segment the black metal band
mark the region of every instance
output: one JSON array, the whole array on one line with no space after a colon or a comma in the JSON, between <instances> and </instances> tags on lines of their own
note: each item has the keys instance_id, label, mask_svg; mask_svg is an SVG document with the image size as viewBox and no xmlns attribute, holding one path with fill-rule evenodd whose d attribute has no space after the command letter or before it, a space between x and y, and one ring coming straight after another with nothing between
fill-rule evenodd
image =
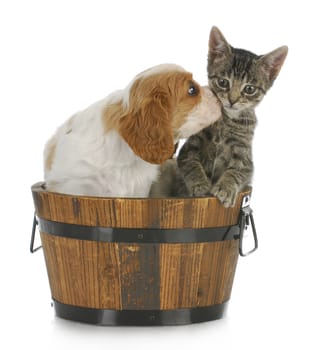
<instances>
[{"instance_id":1,"label":"black metal band","mask_svg":"<svg viewBox=\"0 0 319 350\"><path fill-rule=\"evenodd\" d=\"M212 242L239 239L240 229L239 225L224 227L202 228L192 229L194 228L170 229L149 229L115 228L88 226L64 223L46 220L42 218L38 218L40 227L40 231L58 236L77 239L104 242L115 242L138 243L187 243L208 242Z\"/></svg>"},{"instance_id":2,"label":"black metal band","mask_svg":"<svg viewBox=\"0 0 319 350\"><path fill-rule=\"evenodd\" d=\"M216 320L222 318L227 308L227 302L211 306L188 309L164 310L124 310L94 309L63 304L55 300L53 300L55 310L58 317L74 321L106 326L116 326L120 325L143 326L166 325L184 325L194 323Z\"/></svg>"}]
</instances>

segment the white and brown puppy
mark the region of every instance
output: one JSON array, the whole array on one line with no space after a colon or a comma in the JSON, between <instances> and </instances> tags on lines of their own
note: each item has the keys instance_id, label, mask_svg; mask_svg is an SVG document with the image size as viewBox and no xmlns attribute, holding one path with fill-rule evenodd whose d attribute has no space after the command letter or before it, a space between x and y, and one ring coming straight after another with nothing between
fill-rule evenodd
<instances>
[{"instance_id":1,"label":"white and brown puppy","mask_svg":"<svg viewBox=\"0 0 319 350\"><path fill-rule=\"evenodd\" d=\"M158 176L159 166L173 155L175 143L181 138L186 138L217 120L220 116L220 105L208 88L202 87L192 79L192 75L179 66L171 64L164 64L152 68L137 75L125 89L115 92L104 99L77 113L70 118L59 128L46 145L44 152L44 171L47 190L63 193L81 195L131 197L147 197L152 183Z\"/></svg>"}]
</instances>

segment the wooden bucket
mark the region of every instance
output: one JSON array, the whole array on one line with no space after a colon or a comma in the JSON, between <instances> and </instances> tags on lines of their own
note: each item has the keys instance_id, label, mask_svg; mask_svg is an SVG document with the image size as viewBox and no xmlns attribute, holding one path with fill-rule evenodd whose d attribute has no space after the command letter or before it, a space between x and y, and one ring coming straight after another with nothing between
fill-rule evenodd
<instances>
[{"instance_id":1,"label":"wooden bucket","mask_svg":"<svg viewBox=\"0 0 319 350\"><path fill-rule=\"evenodd\" d=\"M240 215L243 198L250 192L241 193L234 208L224 208L217 199L212 197L183 199L177 198L157 199L105 198L67 195L49 192L44 189L43 182L31 186L41 239L56 316L72 320L102 325L175 325L207 321L221 318L229 301L239 252Z\"/></svg>"}]
</instances>

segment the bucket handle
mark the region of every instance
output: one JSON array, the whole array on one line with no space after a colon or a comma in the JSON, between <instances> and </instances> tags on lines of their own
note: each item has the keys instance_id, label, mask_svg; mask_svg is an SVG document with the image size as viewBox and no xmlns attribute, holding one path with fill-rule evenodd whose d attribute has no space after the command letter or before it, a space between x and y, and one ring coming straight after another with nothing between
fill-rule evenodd
<instances>
[{"instance_id":1,"label":"bucket handle","mask_svg":"<svg viewBox=\"0 0 319 350\"><path fill-rule=\"evenodd\" d=\"M252 253L257 250L258 246L258 241L256 229L254 220L253 215L253 211L250 206L250 195L246 195L248 196L244 196L240 213L239 225L240 229L239 240L239 254L243 257L250 255ZM251 228L253 235L254 243L254 247L250 250L248 252L244 252L243 245L244 234L247 230L250 224L251 224Z\"/></svg>"},{"instance_id":2,"label":"bucket handle","mask_svg":"<svg viewBox=\"0 0 319 350\"><path fill-rule=\"evenodd\" d=\"M38 226L38 222L35 212L34 214L33 223L31 237L30 247L30 251L31 253L35 253L37 251L43 247L41 246L34 248L34 244L35 238L36 227Z\"/></svg>"}]
</instances>

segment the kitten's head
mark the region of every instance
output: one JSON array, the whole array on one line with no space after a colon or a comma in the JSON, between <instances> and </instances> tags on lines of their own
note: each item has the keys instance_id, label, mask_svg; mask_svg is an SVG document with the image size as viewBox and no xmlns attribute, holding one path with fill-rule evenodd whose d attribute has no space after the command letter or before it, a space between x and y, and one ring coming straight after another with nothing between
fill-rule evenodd
<instances>
[{"instance_id":1,"label":"kitten's head","mask_svg":"<svg viewBox=\"0 0 319 350\"><path fill-rule=\"evenodd\" d=\"M265 55L258 56L248 51L231 47L217 27L213 27L210 34L209 42L208 65L208 71L209 85L211 89L217 96L223 105L224 109L229 117L238 117L241 111L255 107L259 103L278 75L279 72L288 52L288 46L283 46Z\"/></svg>"}]
</instances>

